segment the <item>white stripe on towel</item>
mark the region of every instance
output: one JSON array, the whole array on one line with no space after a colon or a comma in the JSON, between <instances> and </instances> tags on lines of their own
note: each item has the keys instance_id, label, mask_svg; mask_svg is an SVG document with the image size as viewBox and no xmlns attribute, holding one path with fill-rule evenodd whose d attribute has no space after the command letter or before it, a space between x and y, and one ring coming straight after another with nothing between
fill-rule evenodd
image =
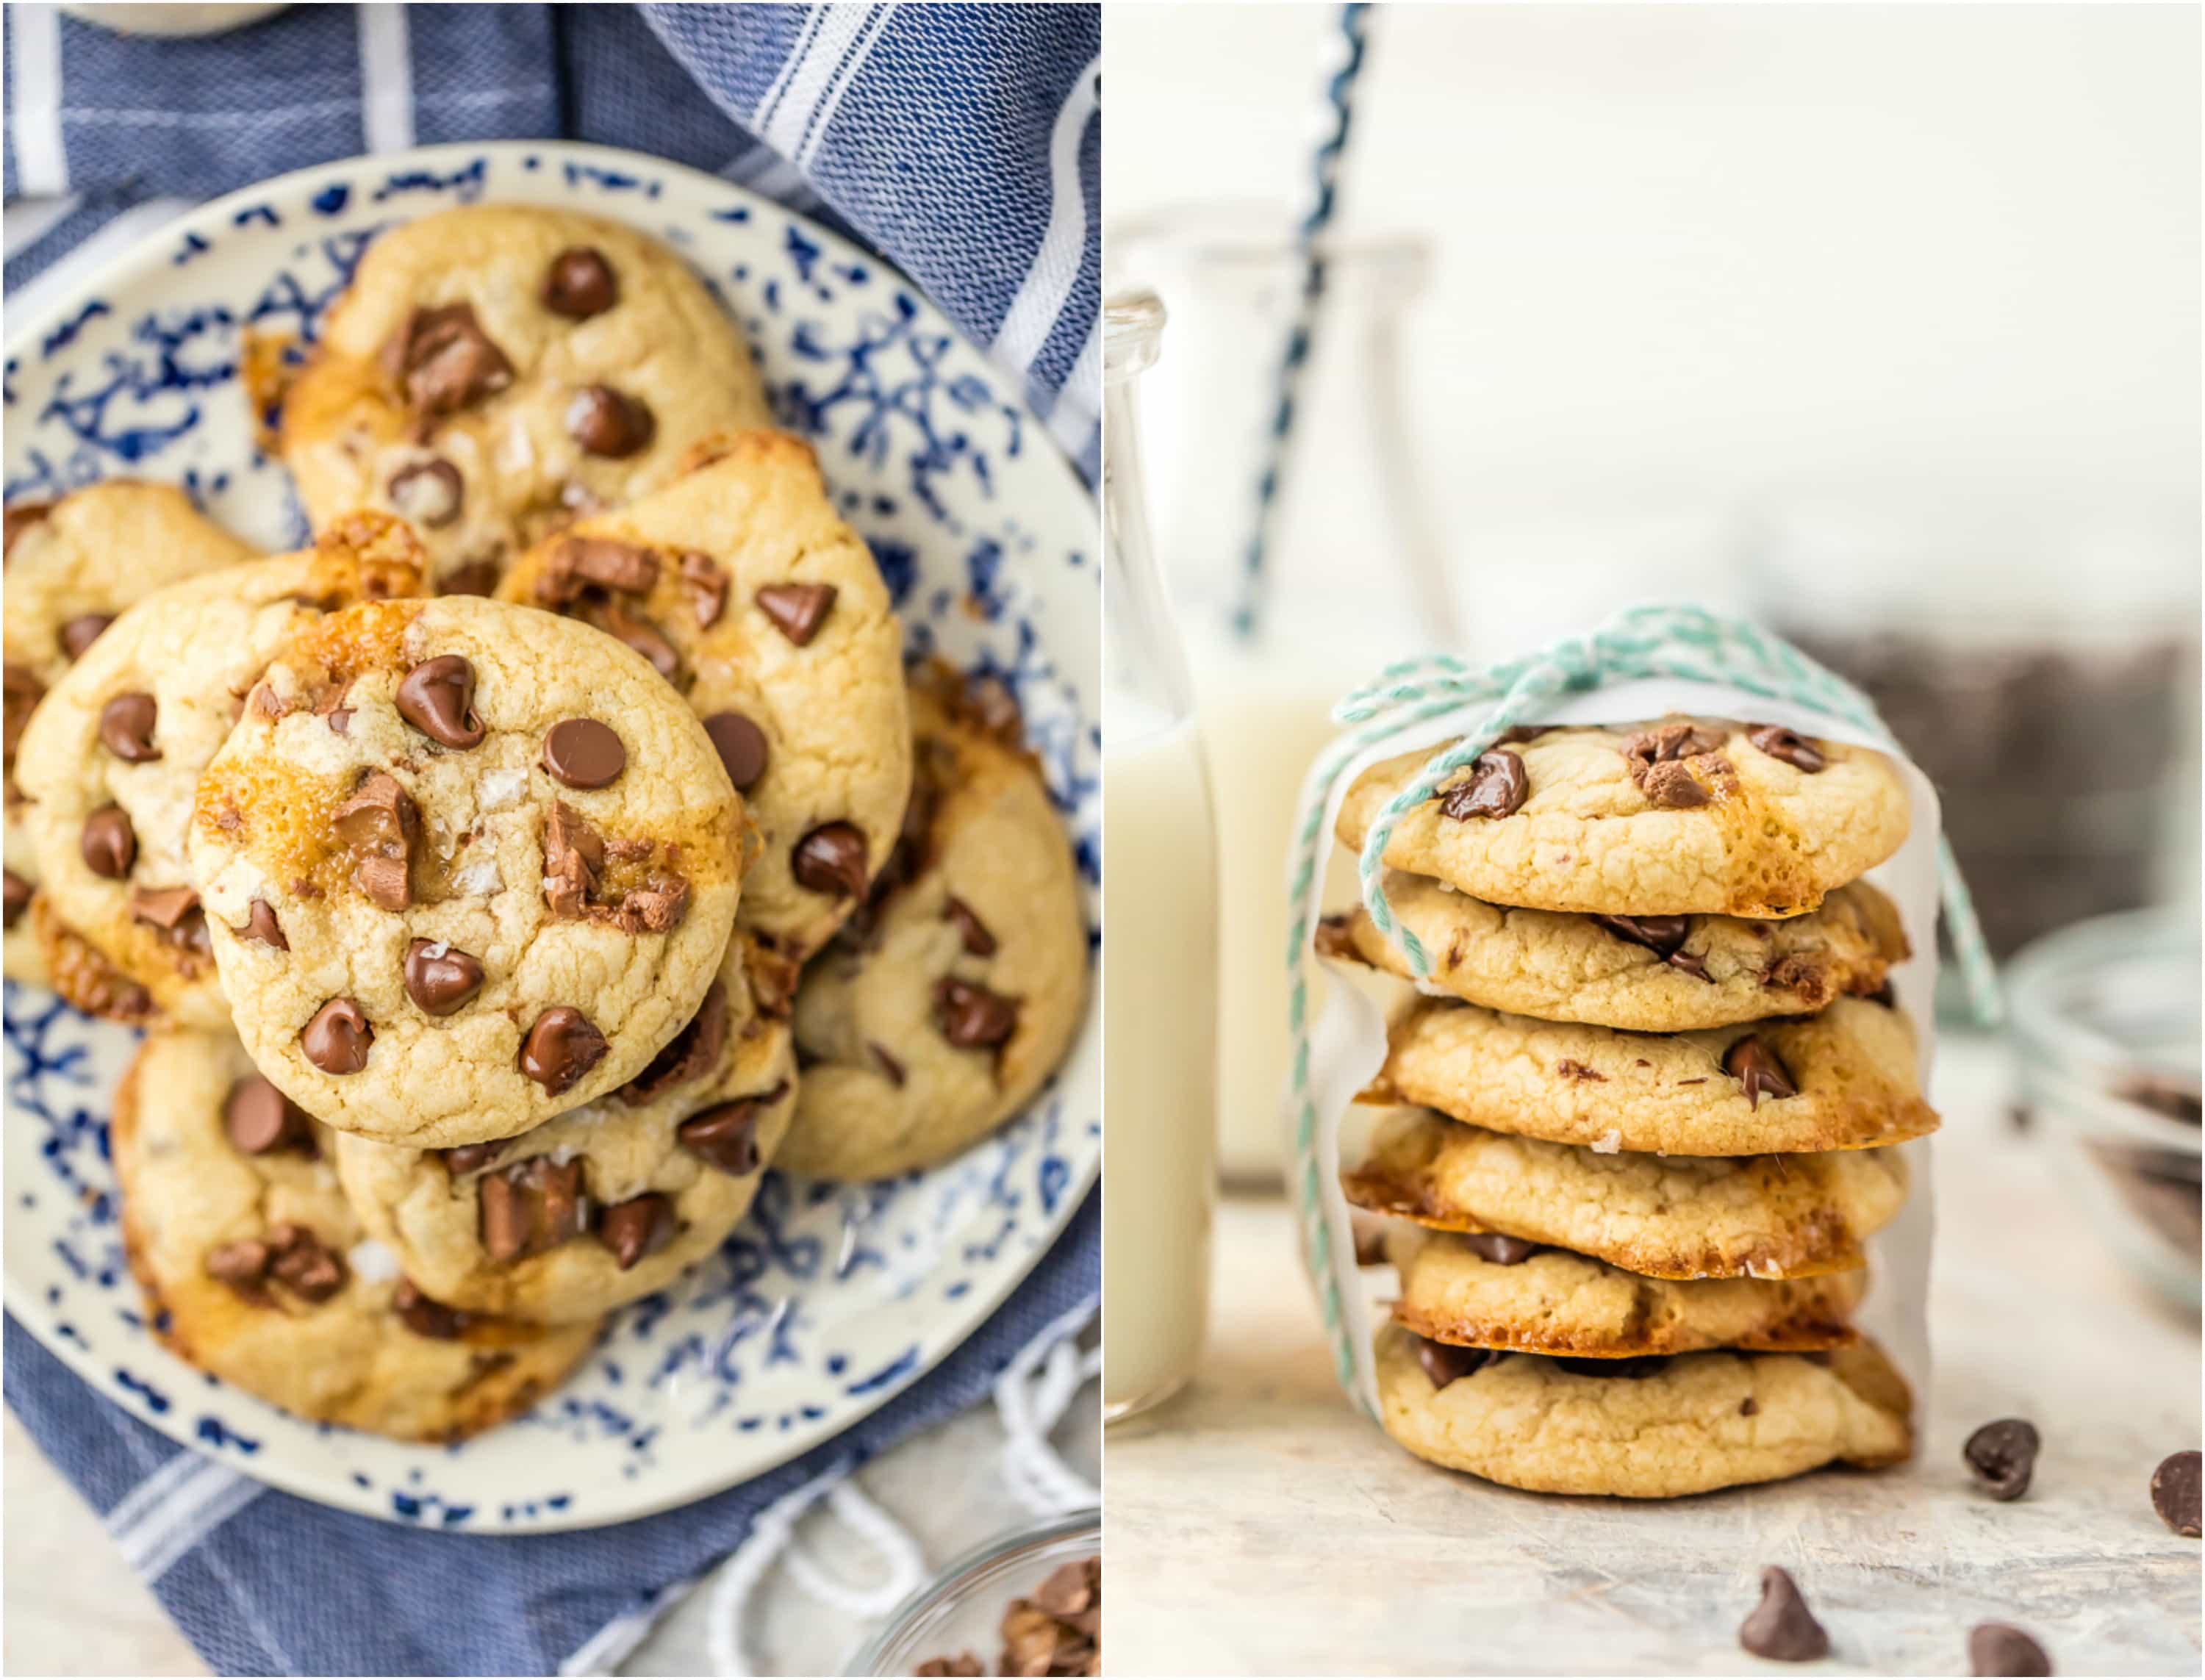
<instances>
[{"instance_id":1,"label":"white stripe on towel","mask_svg":"<svg viewBox=\"0 0 2205 1680\"><path fill-rule=\"evenodd\" d=\"M1078 160L1086 125L1099 104L1100 57L1084 68L1059 112L1050 145L1052 202L1049 221L1034 260L1006 312L991 351L999 361L1024 370L1045 344L1076 283L1082 262L1090 206L1086 205Z\"/></svg>"}]
</instances>

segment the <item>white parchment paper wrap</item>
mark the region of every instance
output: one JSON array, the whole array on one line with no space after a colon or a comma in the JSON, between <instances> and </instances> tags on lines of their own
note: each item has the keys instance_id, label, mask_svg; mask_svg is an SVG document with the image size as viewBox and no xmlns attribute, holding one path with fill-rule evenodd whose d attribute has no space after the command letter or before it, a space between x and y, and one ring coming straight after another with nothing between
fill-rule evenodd
<instances>
[{"instance_id":1,"label":"white parchment paper wrap","mask_svg":"<svg viewBox=\"0 0 2205 1680\"><path fill-rule=\"evenodd\" d=\"M1557 726L1637 722L1677 713L1780 724L1808 735L1875 748L1897 758L1911 801L1909 836L1897 855L1866 876L1897 905L1913 954L1892 976L1897 1000L1915 1030L1917 1075L1926 1091L1934 1060L1939 806L1934 787L1917 767L1887 746L1824 714L1715 684L1645 679L1561 698L1523 721ZM1357 1267L1348 1206L1337 1181L1345 1147L1355 1160L1365 1126L1352 1100L1379 1072L1386 1054L1386 1019L1368 994L1334 975L1311 1030L1308 1091L1316 1110L1318 1193L1329 1242L1326 1244L1353 1364L1357 1396L1373 1419L1379 1414L1371 1345L1390 1271ZM1911 1172L1908 1201L1898 1219L1865 1244L1872 1283L1856 1321L1899 1366L1913 1390L1917 1422L1926 1409L1932 1372L1925 1316L1933 1230L1930 1141L1902 1143ZM1435 751L1470 732L1494 707L1482 699L1400 731L1352 761L1327 794L1314 768L1304 784L1299 810L1326 797L1322 833L1329 837L1348 787L1370 765L1413 751ZM1325 871L1319 868L1308 884L1307 924L1313 928L1321 910ZM1283 1104L1290 1149L1297 1106L1290 1090Z\"/></svg>"}]
</instances>

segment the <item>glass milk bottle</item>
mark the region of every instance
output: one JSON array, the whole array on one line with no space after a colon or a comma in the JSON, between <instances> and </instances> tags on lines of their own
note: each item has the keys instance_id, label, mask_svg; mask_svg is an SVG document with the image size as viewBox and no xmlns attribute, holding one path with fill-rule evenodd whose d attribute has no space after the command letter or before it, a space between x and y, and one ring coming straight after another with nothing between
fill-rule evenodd
<instances>
[{"instance_id":1,"label":"glass milk bottle","mask_svg":"<svg viewBox=\"0 0 2205 1680\"><path fill-rule=\"evenodd\" d=\"M1102 952L1105 1049L1103 1398L1105 1420L1126 1418L1163 1401L1187 1381L1199 1355L1206 1319L1215 1172L1214 1047L1217 1004L1216 858L1209 780L1182 650L1149 537L1133 397L1135 377L1156 360L1164 312L1152 294L1114 296L1105 306L1105 542L1104 834L1105 931Z\"/></svg>"},{"instance_id":2,"label":"glass milk bottle","mask_svg":"<svg viewBox=\"0 0 2205 1680\"><path fill-rule=\"evenodd\" d=\"M1173 354L1146 386L1160 546L1185 630L1201 724L1214 772L1220 851L1229 864L1219 882L1221 988L1217 1062L1221 1167L1233 1185L1276 1186L1287 1150L1280 1106L1288 1058L1286 864L1301 781L1312 760L1336 733L1330 708L1387 662L1423 651L1460 651L1441 549L1414 476L1415 454L1402 387L1404 318L1429 271L1425 244L1412 237L1334 240L1325 246L1326 296L1295 406L1294 432L1252 625L1239 617L1250 602L1245 560L1276 394L1275 369L1302 284L1302 263L1277 215L1211 206L1112 230L1112 258L1129 277L1161 292L1173 315ZM1334 848L1328 862L1323 905L1340 909L1356 899L1352 858ZM1325 975L1308 963L1312 1018L1322 1000Z\"/></svg>"}]
</instances>

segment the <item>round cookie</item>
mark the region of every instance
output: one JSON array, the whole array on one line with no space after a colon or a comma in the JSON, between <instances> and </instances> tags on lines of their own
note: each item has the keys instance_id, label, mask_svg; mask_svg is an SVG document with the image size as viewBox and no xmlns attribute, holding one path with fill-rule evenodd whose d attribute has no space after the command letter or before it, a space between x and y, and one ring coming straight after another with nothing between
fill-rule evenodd
<instances>
[{"instance_id":1,"label":"round cookie","mask_svg":"<svg viewBox=\"0 0 2205 1680\"><path fill-rule=\"evenodd\" d=\"M578 514L621 503L673 478L689 445L711 433L771 424L762 383L741 332L673 249L617 223L537 205L485 205L448 210L389 231L374 242L320 329L312 358L281 400L280 449L315 527L358 506L389 508L419 527L440 589L487 594L513 556Z\"/></svg>"},{"instance_id":2,"label":"round cookie","mask_svg":"<svg viewBox=\"0 0 2205 1680\"><path fill-rule=\"evenodd\" d=\"M336 1129L414 1148L443 1148L510 1137L627 1083L695 1013L723 955L739 893L744 828L741 803L698 721L639 656L589 626L485 598L449 597L363 605L307 625L269 666L236 728L199 781L190 850L237 1029L259 1067L296 1101Z\"/></svg>"},{"instance_id":3,"label":"round cookie","mask_svg":"<svg viewBox=\"0 0 2205 1680\"><path fill-rule=\"evenodd\" d=\"M591 1350L595 1325L548 1330L455 1312L401 1278L389 1251L364 1238L328 1157L333 1136L280 1097L229 1034L172 1030L149 1036L117 1092L110 1131L126 1247L158 1335L180 1357L299 1416L409 1440L453 1441L518 1414L559 1383Z\"/></svg>"},{"instance_id":4,"label":"round cookie","mask_svg":"<svg viewBox=\"0 0 2205 1680\"><path fill-rule=\"evenodd\" d=\"M1384 885L1395 918L1420 941L1432 964L1420 990L1542 1020L1585 1023L1637 1031L1676 1032L1815 1012L1843 994L1876 994L1885 985L1889 967L1910 953L1895 905L1865 882L1838 888L1816 910L1782 921L1752 921L1726 917L1609 917L1513 908L1488 903L1428 878L1392 871ZM1322 920L1315 936L1319 953L1412 978L1401 952L1360 908Z\"/></svg>"},{"instance_id":5,"label":"round cookie","mask_svg":"<svg viewBox=\"0 0 2205 1680\"><path fill-rule=\"evenodd\" d=\"M119 478L86 487L53 502L19 502L6 509L4 638L6 682L4 863L6 877L4 972L27 983L48 983L29 907L40 878L26 807L13 779L18 740L37 702L122 610L156 589L252 556L254 549L202 516L182 491L170 486Z\"/></svg>"},{"instance_id":6,"label":"round cookie","mask_svg":"<svg viewBox=\"0 0 2205 1680\"><path fill-rule=\"evenodd\" d=\"M1884 1147L1935 1131L1939 1119L1917 1091L1911 1026L1894 1007L1844 997L1819 1014L1674 1035L1643 1034L1500 1013L1451 1000L1416 1000L1388 1027L1389 1055L1369 1095L1375 1100L1422 1104L1477 1126L1598 1149L1703 1157Z\"/></svg>"},{"instance_id":7,"label":"round cookie","mask_svg":"<svg viewBox=\"0 0 2205 1680\"><path fill-rule=\"evenodd\" d=\"M1847 1321L1866 1291L1866 1268L1795 1279L1727 1278L1682 1281L1642 1277L1591 1257L1499 1235L1444 1232L1396 1223L1388 1233L1388 1254L1398 1269L1401 1292L1392 1310L1394 1321L1426 1339L1521 1353L1608 1359L1665 1356L1719 1348L1792 1351L1819 1351L1849 1345L1856 1338Z\"/></svg>"},{"instance_id":8,"label":"round cookie","mask_svg":"<svg viewBox=\"0 0 2205 1680\"><path fill-rule=\"evenodd\" d=\"M796 1125L781 1158L788 1170L823 1177L874 1179L928 1167L958 1153L1025 1107L1064 1055L1082 1019L1086 986L1086 935L1072 850L1037 765L1018 749L1015 716L983 717L964 698L919 684L912 697L918 775L904 834L865 916L807 969L796 1003L796 1038L806 1062Z\"/></svg>"},{"instance_id":9,"label":"round cookie","mask_svg":"<svg viewBox=\"0 0 2205 1680\"><path fill-rule=\"evenodd\" d=\"M1863 1264L1860 1242L1898 1216L1909 1181L1903 1155L1890 1150L1717 1158L1607 1154L1482 1130L1422 1111L1406 1110L1380 1118L1360 1163L1341 1173L1342 1190L1352 1204L1443 1230L1500 1232L1592 1256L1642 1276L1682 1279L1716 1277L1798 1278L1853 1269Z\"/></svg>"},{"instance_id":10,"label":"round cookie","mask_svg":"<svg viewBox=\"0 0 2205 1680\"><path fill-rule=\"evenodd\" d=\"M289 632L336 607L410 594L420 587L419 549L401 522L366 513L332 527L311 551L224 567L152 593L123 612L68 670L39 704L21 741L16 766L41 876L40 890L59 919L150 996L153 1007L182 1025L223 1026L230 1016L208 947L205 915L186 849L193 787L235 724L247 692Z\"/></svg>"},{"instance_id":11,"label":"round cookie","mask_svg":"<svg viewBox=\"0 0 2205 1680\"><path fill-rule=\"evenodd\" d=\"M1384 1326L1375 1342L1382 1424L1396 1441L1422 1459L1526 1491L1647 1499L1675 1497L1787 1477L1837 1462L1869 1469L1900 1463L1911 1454L1911 1399L1903 1379L1874 1344L1863 1341L1826 1354L1701 1352L1652 1362L1634 1374L1599 1374L1570 1368L1575 1362L1509 1353L1481 1362L1470 1351L1424 1344L1398 1326Z\"/></svg>"},{"instance_id":12,"label":"round cookie","mask_svg":"<svg viewBox=\"0 0 2205 1680\"><path fill-rule=\"evenodd\" d=\"M1776 918L1801 913L1896 852L1908 832L1908 801L1896 767L1885 755L1860 747L1805 739L1786 729L1718 720L1671 718L1647 726L1525 729L1453 776L1435 797L1396 819L1383 861L1495 903L1553 911L1637 916L1709 914ZM1431 751L1389 758L1364 772L1349 788L1335 824L1338 839L1358 852L1385 805L1414 781Z\"/></svg>"},{"instance_id":13,"label":"round cookie","mask_svg":"<svg viewBox=\"0 0 2205 1680\"><path fill-rule=\"evenodd\" d=\"M370 1234L393 1248L407 1274L441 1301L459 1308L551 1324L585 1321L664 1286L716 1249L745 1214L796 1108L796 1075L789 1028L758 1009L740 934L695 1019L629 1084L506 1142L425 1153L342 1136L336 1145L343 1186Z\"/></svg>"},{"instance_id":14,"label":"round cookie","mask_svg":"<svg viewBox=\"0 0 2205 1680\"><path fill-rule=\"evenodd\" d=\"M717 744L760 834L761 851L746 877L739 924L770 937L796 961L815 953L855 907L889 853L911 787L912 765L900 630L877 567L862 539L834 513L811 446L780 432L752 431L710 441L682 478L621 510L585 519L524 555L500 587L501 597L594 622L644 653L686 698Z\"/></svg>"}]
</instances>

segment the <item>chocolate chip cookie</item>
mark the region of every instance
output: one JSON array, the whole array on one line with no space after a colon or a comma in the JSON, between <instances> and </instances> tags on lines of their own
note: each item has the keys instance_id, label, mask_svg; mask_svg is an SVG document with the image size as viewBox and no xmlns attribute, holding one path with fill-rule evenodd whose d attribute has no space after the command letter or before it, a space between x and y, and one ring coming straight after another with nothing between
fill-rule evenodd
<instances>
[{"instance_id":1,"label":"chocolate chip cookie","mask_svg":"<svg viewBox=\"0 0 2205 1680\"><path fill-rule=\"evenodd\" d=\"M1431 971L1420 989L1519 1015L1651 1032L1682 1031L1815 1012L1840 996L1876 994L1909 949L1895 906L1875 887L1858 882L1830 893L1818 909L1786 920L1744 920L1724 916L1594 916L1511 908L1471 897L1430 878L1388 870L1384 886L1393 912L1431 957ZM1411 977L1402 953L1360 907L1321 922L1316 936L1319 952Z\"/></svg>"},{"instance_id":2,"label":"chocolate chip cookie","mask_svg":"<svg viewBox=\"0 0 2205 1680\"><path fill-rule=\"evenodd\" d=\"M154 592L124 611L63 674L39 706L21 739L15 768L45 895L56 917L169 1018L181 1024L219 1027L229 1019L186 844L193 787L230 730L262 668L292 631L348 603L403 597L420 588L420 551L405 525L383 515L363 514L332 525L312 551L222 567ZM68 993L80 1006L94 1006L100 994L77 987ZM110 1012L134 1019L143 1012L120 1008Z\"/></svg>"},{"instance_id":3,"label":"chocolate chip cookie","mask_svg":"<svg viewBox=\"0 0 2205 1680\"><path fill-rule=\"evenodd\" d=\"M807 971L796 1001L796 1037L806 1065L796 1122L782 1161L792 1171L851 1179L886 1177L930 1165L959 1152L1026 1106L1065 1054L1083 1017L1086 988L1086 935L1071 847L1037 765L1018 748L1016 712L991 685L970 692L937 674L914 686L912 703L918 776L904 829L864 912Z\"/></svg>"},{"instance_id":4,"label":"chocolate chip cookie","mask_svg":"<svg viewBox=\"0 0 2205 1680\"><path fill-rule=\"evenodd\" d=\"M1680 1279L1735 1277L1799 1279L1862 1266L1861 1242L1898 1216L1907 1190L1907 1167L1900 1152L1887 1150L1732 1157L1676 1157L1601 1152L1487 1131L1419 1110L1406 1109L1379 1117L1361 1160L1340 1173L1349 1202L1442 1230L1497 1232L1595 1257L1642 1276Z\"/></svg>"},{"instance_id":5,"label":"chocolate chip cookie","mask_svg":"<svg viewBox=\"0 0 2205 1680\"><path fill-rule=\"evenodd\" d=\"M550 1330L455 1310L422 1291L382 1245L365 1240L329 1158L333 1137L262 1077L230 1034L176 1030L149 1036L117 1092L110 1131L127 1250L157 1334L173 1351L202 1369L300 1416L409 1440L456 1440L525 1410L588 1356L597 1329L588 1323Z\"/></svg>"},{"instance_id":6,"label":"chocolate chip cookie","mask_svg":"<svg viewBox=\"0 0 2205 1680\"><path fill-rule=\"evenodd\" d=\"M710 441L680 479L618 512L585 519L525 555L500 588L501 597L584 619L635 648L681 692L703 721L760 831L761 852L746 879L739 919L799 961L817 950L858 905L892 846L911 785L910 727L904 696L900 633L877 567L862 540L833 513L811 447L785 434L755 430Z\"/></svg>"},{"instance_id":7,"label":"chocolate chip cookie","mask_svg":"<svg viewBox=\"0 0 2205 1680\"><path fill-rule=\"evenodd\" d=\"M1911 1026L1899 1011L1861 999L1841 998L1819 1014L1683 1034L1647 1034L1503 1014L1449 999L1417 999L1391 1023L1388 1058L1370 1093L1374 1099L1423 1104L1474 1125L1602 1150L1703 1156L1852 1149L1893 1144L1936 1130L1939 1118L1918 1094Z\"/></svg>"},{"instance_id":8,"label":"chocolate chip cookie","mask_svg":"<svg viewBox=\"0 0 2205 1680\"><path fill-rule=\"evenodd\" d=\"M715 1250L741 1220L796 1108L796 1071L788 1026L758 1007L744 935L737 935L722 971L693 1018L639 1074L615 1090L512 1139L428 1152L401 1149L350 1136L339 1137L336 1155L345 1189L370 1234L390 1246L408 1276L449 1306L547 1323L581 1322L664 1286Z\"/></svg>"},{"instance_id":9,"label":"chocolate chip cookie","mask_svg":"<svg viewBox=\"0 0 2205 1680\"><path fill-rule=\"evenodd\" d=\"M1396 1222L1388 1232L1388 1254L1398 1270L1401 1291L1391 1311L1394 1321L1425 1339L1498 1351L1599 1359L1628 1359L1723 1348L1790 1351L1821 1351L1849 1345L1856 1339L1848 1320L1867 1290L1866 1268L1791 1280L1738 1277L1681 1281L1639 1276L1595 1258L1501 1234L1443 1232Z\"/></svg>"},{"instance_id":10,"label":"chocolate chip cookie","mask_svg":"<svg viewBox=\"0 0 2205 1680\"><path fill-rule=\"evenodd\" d=\"M703 726L641 657L591 626L490 599L455 597L366 604L314 620L288 639L249 695L242 718L200 781L191 821L191 859L240 1036L267 1076L334 1128L414 1148L445 1148L507 1137L627 1084L695 1014L722 960L739 894L746 834L741 804Z\"/></svg>"},{"instance_id":11,"label":"chocolate chip cookie","mask_svg":"<svg viewBox=\"0 0 2205 1680\"><path fill-rule=\"evenodd\" d=\"M350 287L322 324L312 358L282 398L280 448L316 528L357 506L399 513L422 532L440 589L486 594L513 556L577 515L619 504L671 478L688 447L711 433L771 424L760 380L741 333L672 249L617 223L535 205L484 205L443 211L382 234L359 265Z\"/></svg>"},{"instance_id":12,"label":"chocolate chip cookie","mask_svg":"<svg viewBox=\"0 0 2205 1680\"><path fill-rule=\"evenodd\" d=\"M1394 822L1383 861L1495 904L1560 911L1641 917L1715 914L1755 918L1798 916L1896 852L1909 830L1906 793L1891 759L1869 749L1806 739L1772 725L1674 717L1649 725L1542 729L1496 745ZM1335 828L1340 842L1358 852L1385 805L1412 783L1431 751L1394 757L1367 770L1349 787Z\"/></svg>"},{"instance_id":13,"label":"chocolate chip cookie","mask_svg":"<svg viewBox=\"0 0 2205 1680\"><path fill-rule=\"evenodd\" d=\"M1870 1469L1903 1461L1911 1454L1911 1398L1904 1380L1879 1349L1866 1340L1823 1354L1700 1352L1643 1361L1580 1361L1459 1348L1423 1341L1396 1324L1383 1327L1376 1343L1382 1427L1406 1450L1430 1462L1527 1491L1632 1498L1669 1498L1794 1475L1837 1462Z\"/></svg>"}]
</instances>

